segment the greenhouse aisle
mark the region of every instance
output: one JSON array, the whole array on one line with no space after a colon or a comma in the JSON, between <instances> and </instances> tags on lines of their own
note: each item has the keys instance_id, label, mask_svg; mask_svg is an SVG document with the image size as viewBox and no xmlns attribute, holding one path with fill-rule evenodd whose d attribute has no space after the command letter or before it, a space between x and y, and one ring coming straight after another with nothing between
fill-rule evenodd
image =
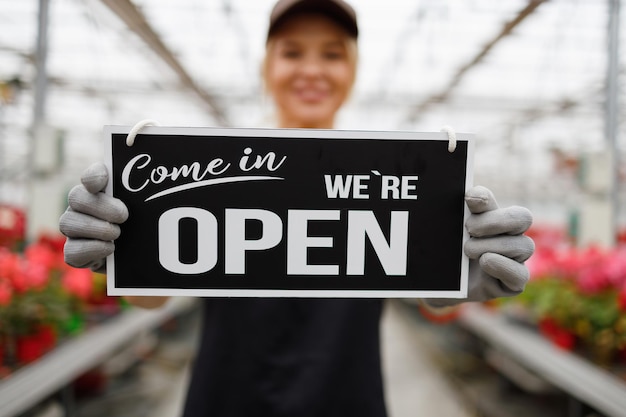
<instances>
[{"instance_id":1,"label":"greenhouse aisle","mask_svg":"<svg viewBox=\"0 0 626 417\"><path fill-rule=\"evenodd\" d=\"M387 301L385 307L382 325L382 340L383 368L389 417L431 416L464 417L470 415L464 408L458 394L449 384L444 376L431 359L429 342L425 339L427 335L420 335L408 310L397 301ZM179 416L187 379L187 369L183 367L184 371L169 375L170 387L175 387L160 395L159 405L154 404L151 415L155 417L175 417Z\"/></svg>"},{"instance_id":2,"label":"greenhouse aisle","mask_svg":"<svg viewBox=\"0 0 626 417\"><path fill-rule=\"evenodd\" d=\"M582 406L556 387L543 383L541 392L535 380L532 391L523 389L531 380L520 378L524 373L512 379L505 378L487 359L493 358L483 341L462 327L459 320L437 325L422 316L413 302L401 300L386 300L381 327L383 372L389 417L435 416L456 417L524 417L530 415L558 417L571 416L572 407ZM198 340L201 310L193 307L167 320L158 329L138 334L131 343L74 383L73 415L84 417L179 417L188 383L188 368L194 357ZM35 407L28 417L62 417L63 397L53 396L50 400ZM598 413L574 415L600 417Z\"/></svg>"},{"instance_id":3,"label":"greenhouse aisle","mask_svg":"<svg viewBox=\"0 0 626 417\"><path fill-rule=\"evenodd\" d=\"M433 347L428 334L421 334L409 310L398 301L387 301L382 323L382 345L383 369L386 387L387 405L389 417L432 416L461 417L469 416L458 394L449 383L442 372L433 361L432 351Z\"/></svg>"}]
</instances>

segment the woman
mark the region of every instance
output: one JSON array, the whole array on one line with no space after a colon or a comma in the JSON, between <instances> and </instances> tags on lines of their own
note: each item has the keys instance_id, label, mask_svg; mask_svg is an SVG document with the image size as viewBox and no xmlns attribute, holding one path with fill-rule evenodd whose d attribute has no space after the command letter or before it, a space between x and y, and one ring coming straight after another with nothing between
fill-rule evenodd
<instances>
[{"instance_id":1,"label":"woman","mask_svg":"<svg viewBox=\"0 0 626 417\"><path fill-rule=\"evenodd\" d=\"M278 2L278 12L272 14L268 35L265 60L263 66L263 76L267 90L274 100L277 110L278 126L285 128L333 128L336 114L347 98L354 83L356 75L357 54L356 39L357 33L356 20L347 17L343 20L335 16L342 10L333 11L327 7L343 3L327 2L319 2L327 5L324 14L319 12L320 5L315 2ZM292 7L283 11L280 7L281 3L290 3Z\"/></svg>"},{"instance_id":2,"label":"woman","mask_svg":"<svg viewBox=\"0 0 626 417\"><path fill-rule=\"evenodd\" d=\"M383 301L375 299L204 299L205 316L200 349L194 366L184 416L385 416L379 346L379 322ZM342 0L279 0L271 14L263 72L266 89L275 102L278 128L333 128L337 113L348 97L356 76L358 26L353 9ZM473 238L465 244L465 250L474 261L470 269L469 295L467 300L429 300L432 305L443 306L462 301L478 301L520 293L529 275L522 263L533 253L533 241L521 235L531 224L530 212L521 208L498 209L491 192L478 186L467 193L468 206L473 213L467 225ZM108 177L104 166L98 163L86 171L80 185L70 193L70 207L60 220L61 231L68 236L65 252L67 263L79 267L100 268L103 258L114 250L112 241L120 234L118 225L128 216L123 202L101 194ZM166 298L128 297L132 303L146 307L158 307Z\"/></svg>"}]
</instances>

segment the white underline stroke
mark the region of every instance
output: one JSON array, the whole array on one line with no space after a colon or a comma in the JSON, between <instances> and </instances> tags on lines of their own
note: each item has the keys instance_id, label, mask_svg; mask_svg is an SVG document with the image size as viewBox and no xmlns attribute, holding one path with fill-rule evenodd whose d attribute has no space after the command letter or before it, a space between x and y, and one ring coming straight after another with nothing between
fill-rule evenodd
<instances>
[{"instance_id":1,"label":"white underline stroke","mask_svg":"<svg viewBox=\"0 0 626 417\"><path fill-rule=\"evenodd\" d=\"M273 180L285 180L281 177L261 176L244 176L242 177L229 177L207 180L176 186L159 192L147 198L145 202L167 195L199 187L238 182Z\"/></svg>"}]
</instances>

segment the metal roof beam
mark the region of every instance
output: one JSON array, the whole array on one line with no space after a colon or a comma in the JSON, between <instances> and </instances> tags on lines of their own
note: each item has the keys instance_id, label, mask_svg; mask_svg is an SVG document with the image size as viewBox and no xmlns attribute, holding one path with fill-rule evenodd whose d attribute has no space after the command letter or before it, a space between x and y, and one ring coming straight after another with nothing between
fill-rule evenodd
<instances>
[{"instance_id":1,"label":"metal roof beam","mask_svg":"<svg viewBox=\"0 0 626 417\"><path fill-rule=\"evenodd\" d=\"M467 63L463 65L457 70L446 88L442 91L429 97L421 103L415 106L410 112L407 118L408 123L412 123L416 121L425 110L433 104L445 102L449 97L453 91L459 84L468 71L481 62L500 40L511 34L513 30L537 9L540 5L549 0L529 0L528 4L511 20L506 22L498 34L490 41Z\"/></svg>"},{"instance_id":2,"label":"metal roof beam","mask_svg":"<svg viewBox=\"0 0 626 417\"><path fill-rule=\"evenodd\" d=\"M199 86L195 82L188 72L163 42L147 21L139 9L129 0L100 0L124 22L125 22L129 29L133 31L176 73L184 86L194 92L208 107L210 113L215 118L217 123L223 126L228 126L229 124L225 114L215 98L205 90Z\"/></svg>"}]
</instances>

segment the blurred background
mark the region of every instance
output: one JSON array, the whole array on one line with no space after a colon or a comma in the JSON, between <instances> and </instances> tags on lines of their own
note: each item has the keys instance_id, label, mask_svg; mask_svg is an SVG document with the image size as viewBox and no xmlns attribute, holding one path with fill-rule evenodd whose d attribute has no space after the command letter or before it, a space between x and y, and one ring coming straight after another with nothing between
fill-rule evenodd
<instances>
[{"instance_id":1,"label":"blurred background","mask_svg":"<svg viewBox=\"0 0 626 417\"><path fill-rule=\"evenodd\" d=\"M439 131L444 124L476 135L475 181L492 189L502 205L519 204L530 208L536 218L532 233L538 248L531 267L534 276L528 291L517 303L485 306L497 313L470 308L445 320L429 317L410 301L390 303L389 357L424 357L435 374L427 381L445 381L435 391L458 397L470 415L505 415L501 404L526 403L519 413L535 415L626 415L623 367L626 360L626 270L624 251L626 210L623 128L623 29L626 19L619 0L354 0L360 28L357 86L336 127L343 129ZM0 0L0 247L0 338L6 342L0 400L20 395L19 384L59 379L40 393L0 411L2 415L95 415L106 406L86 407L74 382L87 371L100 370L87 386L102 395L104 379L138 367L154 374L156 362L184 380L184 374L174 372L193 358L195 309L189 300L156 315L132 310L118 300L108 301L98 280L61 265L57 221L66 206L66 194L89 164L103 159L103 125L132 125L147 117L167 126L265 127L271 124L272 105L263 92L260 73L271 0ZM63 298L63 326L55 328L56 340L45 356L23 361L17 359L15 322L34 305L50 305ZM60 350L79 340L83 352L117 337L109 348L89 356L73 371L58 379L59 368L79 350ZM8 271L19 262L46 266L46 276L17 288ZM467 392L469 368L502 389ZM498 324L507 335L519 330L518 348L499 345ZM392 415L402 416L401 407L415 392L398 388ZM145 329L145 337L129 348L127 341L136 329ZM113 415L142 415L127 403ZM54 294L39 294L54 280ZM107 328L117 336L87 332ZM47 373L37 374L34 364L43 364ZM126 397L110 394L108 405ZM56 408L40 408L51 397ZM484 398L495 398L496 412ZM69 325L69 317L86 323ZM591 378L577 386L572 380ZM135 390L135 400L147 391ZM454 415L436 411L426 415ZM549 371L549 363L562 368ZM600 392L587 392L592 384ZM170 392L164 381L159 389Z\"/></svg>"}]
</instances>

